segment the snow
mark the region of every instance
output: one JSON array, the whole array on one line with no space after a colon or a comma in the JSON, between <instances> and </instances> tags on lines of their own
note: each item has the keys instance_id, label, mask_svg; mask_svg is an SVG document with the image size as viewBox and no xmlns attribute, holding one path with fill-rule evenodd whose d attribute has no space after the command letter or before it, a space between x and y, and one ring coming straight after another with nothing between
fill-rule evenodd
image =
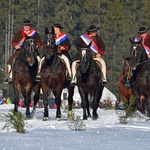
<instances>
[{"instance_id":1,"label":"snow","mask_svg":"<svg viewBox=\"0 0 150 150\"><path fill-rule=\"evenodd\" d=\"M68 121L64 119L60 121L56 120L55 117L56 109L49 109L49 116L50 116L48 121L42 121L43 113L43 108L38 108L36 113L35 118L25 121L25 128L26 132L24 134L18 133L14 129L6 130L1 129L5 124L2 120L0 123L0 150L146 150L150 149L150 123L145 116L137 112L135 116L129 119L127 124L121 124L119 121L119 117L118 113L114 110L108 110L98 109L99 119L94 121L90 119L83 121L85 125L85 130L81 131L74 131L69 129L68 125ZM0 113L8 113L9 110L13 108L13 104L0 105ZM82 109L75 109L74 112L76 116L82 116ZM25 113L25 108L18 108L24 115ZM62 109L62 115L65 116L68 114Z\"/></svg>"}]
</instances>

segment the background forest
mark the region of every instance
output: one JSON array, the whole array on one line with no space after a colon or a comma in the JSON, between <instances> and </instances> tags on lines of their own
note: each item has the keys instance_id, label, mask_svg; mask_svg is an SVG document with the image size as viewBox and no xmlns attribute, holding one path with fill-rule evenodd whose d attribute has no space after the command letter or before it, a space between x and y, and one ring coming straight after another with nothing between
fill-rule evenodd
<instances>
[{"instance_id":1,"label":"background forest","mask_svg":"<svg viewBox=\"0 0 150 150\"><path fill-rule=\"evenodd\" d=\"M33 24L33 28L38 31L42 39L44 38L44 31L45 27L51 27L55 23L60 23L64 27L63 31L68 35L72 46L70 53L73 59L77 51L75 47L76 41L81 34L85 33L90 25L95 25L101 28L100 29L97 34L101 35L106 47L105 53L103 57L105 60L107 65L108 75L109 82L107 86L117 97L119 96L118 91L118 85L119 77L122 71L122 67L123 63L122 55L127 56L129 55L129 49L130 45L129 38L137 36L137 32L140 26L144 26L148 27L150 24L150 10L149 12L150 4L150 0L60 0L6 0L0 0L0 34L1 32L0 41L0 90L7 91L7 94L11 95L11 86L3 84L3 80L7 66L6 63L8 59L12 52L11 41L13 36L16 32L22 28L22 22L26 19L30 20Z\"/></svg>"}]
</instances>

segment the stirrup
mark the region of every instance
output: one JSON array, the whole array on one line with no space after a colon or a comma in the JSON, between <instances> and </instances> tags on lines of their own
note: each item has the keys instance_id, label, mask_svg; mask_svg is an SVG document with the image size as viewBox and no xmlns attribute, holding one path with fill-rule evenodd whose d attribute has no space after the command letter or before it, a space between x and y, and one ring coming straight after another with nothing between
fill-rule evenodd
<instances>
[{"instance_id":1,"label":"stirrup","mask_svg":"<svg viewBox=\"0 0 150 150\"><path fill-rule=\"evenodd\" d=\"M76 86L77 84L75 80L72 80L70 84L70 86Z\"/></svg>"},{"instance_id":2,"label":"stirrup","mask_svg":"<svg viewBox=\"0 0 150 150\"><path fill-rule=\"evenodd\" d=\"M41 80L41 78L38 74L35 79L35 81L40 82Z\"/></svg>"},{"instance_id":3,"label":"stirrup","mask_svg":"<svg viewBox=\"0 0 150 150\"><path fill-rule=\"evenodd\" d=\"M102 83L104 85L106 85L108 83L107 80L103 80Z\"/></svg>"},{"instance_id":4,"label":"stirrup","mask_svg":"<svg viewBox=\"0 0 150 150\"><path fill-rule=\"evenodd\" d=\"M6 77L3 82L7 84L12 82L12 79L8 77Z\"/></svg>"},{"instance_id":5,"label":"stirrup","mask_svg":"<svg viewBox=\"0 0 150 150\"><path fill-rule=\"evenodd\" d=\"M67 80L70 81L72 81L72 77L71 76L67 76Z\"/></svg>"}]
</instances>

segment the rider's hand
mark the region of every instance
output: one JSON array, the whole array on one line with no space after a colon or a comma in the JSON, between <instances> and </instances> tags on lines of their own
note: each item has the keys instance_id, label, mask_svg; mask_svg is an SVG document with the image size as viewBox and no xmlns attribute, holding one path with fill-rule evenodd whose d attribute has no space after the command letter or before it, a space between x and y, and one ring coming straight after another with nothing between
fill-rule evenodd
<instances>
[{"instance_id":1,"label":"rider's hand","mask_svg":"<svg viewBox=\"0 0 150 150\"><path fill-rule=\"evenodd\" d=\"M100 52L99 54L98 52L96 55L96 58L100 58L101 56Z\"/></svg>"},{"instance_id":2,"label":"rider's hand","mask_svg":"<svg viewBox=\"0 0 150 150\"><path fill-rule=\"evenodd\" d=\"M21 49L21 47L19 45L15 45L15 49Z\"/></svg>"},{"instance_id":3,"label":"rider's hand","mask_svg":"<svg viewBox=\"0 0 150 150\"><path fill-rule=\"evenodd\" d=\"M65 50L65 47L64 46L60 46L59 49L61 50Z\"/></svg>"},{"instance_id":4,"label":"rider's hand","mask_svg":"<svg viewBox=\"0 0 150 150\"><path fill-rule=\"evenodd\" d=\"M148 54L148 58L150 58L150 54Z\"/></svg>"}]
</instances>

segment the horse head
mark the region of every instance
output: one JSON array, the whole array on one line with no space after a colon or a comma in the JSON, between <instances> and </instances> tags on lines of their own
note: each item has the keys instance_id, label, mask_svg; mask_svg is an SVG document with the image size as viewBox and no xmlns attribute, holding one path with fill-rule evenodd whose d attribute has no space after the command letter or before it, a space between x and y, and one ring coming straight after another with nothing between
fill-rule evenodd
<instances>
[{"instance_id":1,"label":"horse head","mask_svg":"<svg viewBox=\"0 0 150 150\"><path fill-rule=\"evenodd\" d=\"M83 48L81 48L80 51L80 72L82 73L86 73L89 68L92 57L92 52L90 48L91 43L87 46L89 47Z\"/></svg>"},{"instance_id":2,"label":"horse head","mask_svg":"<svg viewBox=\"0 0 150 150\"><path fill-rule=\"evenodd\" d=\"M148 57L144 48L142 45L142 39L139 40L141 41L136 41L136 42L130 39L131 46L130 49L131 63L130 62L131 67L135 68L137 65L147 60L148 58Z\"/></svg>"},{"instance_id":3,"label":"horse head","mask_svg":"<svg viewBox=\"0 0 150 150\"><path fill-rule=\"evenodd\" d=\"M45 35L43 43L44 47L44 55L46 59L50 59L55 53L56 55L56 50L55 39L54 34L54 30L53 26L50 33L47 27L45 29Z\"/></svg>"},{"instance_id":4,"label":"horse head","mask_svg":"<svg viewBox=\"0 0 150 150\"><path fill-rule=\"evenodd\" d=\"M36 61L35 60L35 55L37 50L37 46L34 38L32 37L26 37L26 39L25 39L22 47L23 51L20 51L24 53L25 57L26 60L29 66L33 66L34 65Z\"/></svg>"},{"instance_id":5,"label":"horse head","mask_svg":"<svg viewBox=\"0 0 150 150\"><path fill-rule=\"evenodd\" d=\"M126 77L129 78L131 73L130 70L131 72L130 61L131 63L131 58L129 57L125 57L127 58L123 57L124 62L123 65L123 73L128 76Z\"/></svg>"}]
</instances>

